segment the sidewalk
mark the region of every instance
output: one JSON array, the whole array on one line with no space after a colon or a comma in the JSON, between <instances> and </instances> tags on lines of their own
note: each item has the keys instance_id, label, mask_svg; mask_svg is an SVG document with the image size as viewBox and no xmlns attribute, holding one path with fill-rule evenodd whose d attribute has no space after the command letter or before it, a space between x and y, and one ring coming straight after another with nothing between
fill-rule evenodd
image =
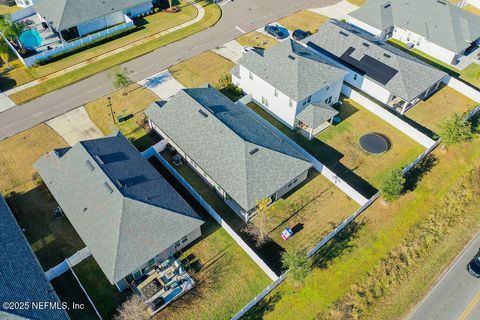
<instances>
[{"instance_id":1,"label":"sidewalk","mask_svg":"<svg viewBox=\"0 0 480 320\"><path fill-rule=\"evenodd\" d=\"M205 10L200 4L196 3L192 0L186 0L196 8L198 12L197 16L193 19L184 23L166 30L131 43L127 45L105 53L93 58L74 65L41 78L13 88L4 92L7 95L11 95L17 92L21 91L62 75L81 68L87 65L114 55L120 53L137 46L179 30L201 21L205 15Z\"/></svg>"},{"instance_id":2,"label":"sidewalk","mask_svg":"<svg viewBox=\"0 0 480 320\"><path fill-rule=\"evenodd\" d=\"M348 14L359 8L359 7L351 3L346 0L344 0L332 6L331 6L320 8L318 8L310 9L310 11L335 19L340 20L345 19Z\"/></svg>"}]
</instances>

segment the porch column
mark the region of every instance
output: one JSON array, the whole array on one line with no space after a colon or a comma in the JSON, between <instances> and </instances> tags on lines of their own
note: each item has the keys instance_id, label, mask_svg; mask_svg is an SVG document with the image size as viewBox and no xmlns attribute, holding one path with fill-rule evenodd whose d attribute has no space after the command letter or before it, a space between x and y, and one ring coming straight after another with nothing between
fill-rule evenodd
<instances>
[{"instance_id":1,"label":"porch column","mask_svg":"<svg viewBox=\"0 0 480 320\"><path fill-rule=\"evenodd\" d=\"M402 107L401 114L403 115L405 112L408 105L408 104L406 101Z\"/></svg>"},{"instance_id":2,"label":"porch column","mask_svg":"<svg viewBox=\"0 0 480 320\"><path fill-rule=\"evenodd\" d=\"M333 116L330 120L330 124L333 124L334 118Z\"/></svg>"}]
</instances>

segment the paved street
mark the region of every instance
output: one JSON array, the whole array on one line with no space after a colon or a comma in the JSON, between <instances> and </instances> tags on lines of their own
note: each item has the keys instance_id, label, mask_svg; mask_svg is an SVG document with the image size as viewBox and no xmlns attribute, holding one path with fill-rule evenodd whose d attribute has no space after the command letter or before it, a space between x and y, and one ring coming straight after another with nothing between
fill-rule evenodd
<instances>
[{"instance_id":1,"label":"paved street","mask_svg":"<svg viewBox=\"0 0 480 320\"><path fill-rule=\"evenodd\" d=\"M302 9L315 8L335 4L341 0L266 0L262 1L248 0L233 0L222 6L222 18L215 26L182 40L158 49L150 53L130 61L123 65L133 72L131 76L134 81L139 81L163 70L181 61L192 57L202 52L209 50L234 39L242 34L242 31L247 32L257 29L265 24ZM0 140L13 135L66 112L104 95L114 90L106 72L102 72L93 76L56 91L50 93L0 114Z\"/></svg>"},{"instance_id":2,"label":"paved street","mask_svg":"<svg viewBox=\"0 0 480 320\"><path fill-rule=\"evenodd\" d=\"M413 313L409 319L414 320L476 320L480 319L480 279L477 279L470 275L466 269L468 263L478 251L480 247L480 235L471 243L449 270L445 274L424 300Z\"/></svg>"}]
</instances>

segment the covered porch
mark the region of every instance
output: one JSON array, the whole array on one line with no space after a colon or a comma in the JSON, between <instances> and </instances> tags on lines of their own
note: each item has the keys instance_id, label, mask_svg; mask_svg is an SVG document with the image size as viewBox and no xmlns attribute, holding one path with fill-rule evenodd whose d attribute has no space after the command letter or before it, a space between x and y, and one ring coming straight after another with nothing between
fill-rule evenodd
<instances>
[{"instance_id":1,"label":"covered porch","mask_svg":"<svg viewBox=\"0 0 480 320\"><path fill-rule=\"evenodd\" d=\"M308 105L297 115L295 128L310 141L312 139L321 132L329 127L333 122L334 118L339 112L333 108L329 105L322 102L318 102L316 103L312 103Z\"/></svg>"}]
</instances>

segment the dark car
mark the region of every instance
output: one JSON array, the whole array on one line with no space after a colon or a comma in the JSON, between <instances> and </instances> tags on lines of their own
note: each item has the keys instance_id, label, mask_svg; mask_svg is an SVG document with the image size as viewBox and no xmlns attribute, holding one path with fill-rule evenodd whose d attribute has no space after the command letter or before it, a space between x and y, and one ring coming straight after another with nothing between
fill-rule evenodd
<instances>
[{"instance_id":1,"label":"dark car","mask_svg":"<svg viewBox=\"0 0 480 320\"><path fill-rule=\"evenodd\" d=\"M311 33L307 31L304 31L300 29L298 29L294 31L292 35L293 38L298 41L302 40L311 35Z\"/></svg>"},{"instance_id":2,"label":"dark car","mask_svg":"<svg viewBox=\"0 0 480 320\"><path fill-rule=\"evenodd\" d=\"M480 278L480 254L477 254L470 262L467 267L468 272L472 275L477 278Z\"/></svg>"},{"instance_id":3,"label":"dark car","mask_svg":"<svg viewBox=\"0 0 480 320\"><path fill-rule=\"evenodd\" d=\"M284 39L288 37L289 35L289 33L287 29L283 27L276 25L266 25L264 29L267 33L278 39Z\"/></svg>"}]
</instances>

